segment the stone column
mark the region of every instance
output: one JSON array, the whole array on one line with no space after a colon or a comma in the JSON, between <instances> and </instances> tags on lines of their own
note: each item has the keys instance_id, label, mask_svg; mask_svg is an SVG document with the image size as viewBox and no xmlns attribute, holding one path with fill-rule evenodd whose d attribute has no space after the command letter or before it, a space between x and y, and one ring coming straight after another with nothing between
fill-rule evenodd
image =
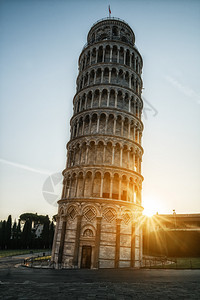
<instances>
[{"instance_id":1,"label":"stone column","mask_svg":"<svg viewBox=\"0 0 200 300\"><path fill-rule=\"evenodd\" d=\"M123 63L125 66L126 56L126 51L124 51L124 59Z\"/></svg>"},{"instance_id":2,"label":"stone column","mask_svg":"<svg viewBox=\"0 0 200 300\"><path fill-rule=\"evenodd\" d=\"M133 202L136 203L135 198L135 184L133 182Z\"/></svg>"},{"instance_id":3,"label":"stone column","mask_svg":"<svg viewBox=\"0 0 200 300\"><path fill-rule=\"evenodd\" d=\"M103 48L103 53L102 62L106 61L105 60L105 48Z\"/></svg>"},{"instance_id":4,"label":"stone column","mask_svg":"<svg viewBox=\"0 0 200 300\"><path fill-rule=\"evenodd\" d=\"M97 133L99 133L99 129L100 117L101 116L97 115Z\"/></svg>"},{"instance_id":5,"label":"stone column","mask_svg":"<svg viewBox=\"0 0 200 300\"><path fill-rule=\"evenodd\" d=\"M82 195L84 197L85 183L86 179L86 175L84 174L83 182Z\"/></svg>"},{"instance_id":6,"label":"stone column","mask_svg":"<svg viewBox=\"0 0 200 300\"><path fill-rule=\"evenodd\" d=\"M106 145L104 145L103 154L103 165L105 162L105 157L106 149Z\"/></svg>"},{"instance_id":7,"label":"stone column","mask_svg":"<svg viewBox=\"0 0 200 300\"><path fill-rule=\"evenodd\" d=\"M131 267L133 268L135 265L135 223L136 222L132 221L131 232Z\"/></svg>"},{"instance_id":8,"label":"stone column","mask_svg":"<svg viewBox=\"0 0 200 300\"><path fill-rule=\"evenodd\" d=\"M123 147L121 145L120 150L120 167L122 167L122 157L123 151Z\"/></svg>"},{"instance_id":9,"label":"stone column","mask_svg":"<svg viewBox=\"0 0 200 300\"><path fill-rule=\"evenodd\" d=\"M138 127L137 136L137 141L139 144L139 141L140 131Z\"/></svg>"},{"instance_id":10,"label":"stone column","mask_svg":"<svg viewBox=\"0 0 200 300\"><path fill-rule=\"evenodd\" d=\"M124 125L124 119L122 117L121 124L122 122L121 127L121 135L123 138Z\"/></svg>"},{"instance_id":11,"label":"stone column","mask_svg":"<svg viewBox=\"0 0 200 300\"><path fill-rule=\"evenodd\" d=\"M78 256L79 252L80 238L81 224L82 216L80 215L78 215L77 218L76 236L75 241L74 254L73 261L73 265L76 267L78 267Z\"/></svg>"},{"instance_id":12,"label":"stone column","mask_svg":"<svg viewBox=\"0 0 200 300\"><path fill-rule=\"evenodd\" d=\"M131 75L129 73L129 87L131 90Z\"/></svg>"},{"instance_id":13,"label":"stone column","mask_svg":"<svg viewBox=\"0 0 200 300\"><path fill-rule=\"evenodd\" d=\"M83 136L84 134L85 122L83 118L83 120L82 133Z\"/></svg>"},{"instance_id":14,"label":"stone column","mask_svg":"<svg viewBox=\"0 0 200 300\"><path fill-rule=\"evenodd\" d=\"M92 180L91 185L90 189L91 187L90 193L90 197L92 197L93 193L94 179L95 175L93 173L92 175Z\"/></svg>"},{"instance_id":15,"label":"stone column","mask_svg":"<svg viewBox=\"0 0 200 300\"><path fill-rule=\"evenodd\" d=\"M135 124L132 126L134 126L133 129L133 141L135 141Z\"/></svg>"},{"instance_id":16,"label":"stone column","mask_svg":"<svg viewBox=\"0 0 200 300\"><path fill-rule=\"evenodd\" d=\"M89 145L86 144L86 151L85 162L87 165L88 161L88 155Z\"/></svg>"},{"instance_id":17,"label":"stone column","mask_svg":"<svg viewBox=\"0 0 200 300\"><path fill-rule=\"evenodd\" d=\"M117 108L117 98L118 94L115 90L115 108Z\"/></svg>"},{"instance_id":18,"label":"stone column","mask_svg":"<svg viewBox=\"0 0 200 300\"><path fill-rule=\"evenodd\" d=\"M129 112L131 112L131 98L129 98Z\"/></svg>"},{"instance_id":19,"label":"stone column","mask_svg":"<svg viewBox=\"0 0 200 300\"><path fill-rule=\"evenodd\" d=\"M92 118L90 114L89 119L89 134L91 134L91 128Z\"/></svg>"},{"instance_id":20,"label":"stone column","mask_svg":"<svg viewBox=\"0 0 200 300\"><path fill-rule=\"evenodd\" d=\"M96 50L96 54L95 63L97 63L98 54L98 50Z\"/></svg>"},{"instance_id":21,"label":"stone column","mask_svg":"<svg viewBox=\"0 0 200 300\"><path fill-rule=\"evenodd\" d=\"M94 73L94 80L93 84L96 84L96 74L97 70L95 70Z\"/></svg>"},{"instance_id":22,"label":"stone column","mask_svg":"<svg viewBox=\"0 0 200 300\"><path fill-rule=\"evenodd\" d=\"M111 83L111 70L109 68L109 83Z\"/></svg>"},{"instance_id":23,"label":"stone column","mask_svg":"<svg viewBox=\"0 0 200 300\"><path fill-rule=\"evenodd\" d=\"M130 168L130 150L128 148L127 153L127 168Z\"/></svg>"},{"instance_id":24,"label":"stone column","mask_svg":"<svg viewBox=\"0 0 200 300\"><path fill-rule=\"evenodd\" d=\"M110 91L108 91L107 102L107 107L109 107L109 103Z\"/></svg>"},{"instance_id":25,"label":"stone column","mask_svg":"<svg viewBox=\"0 0 200 300\"><path fill-rule=\"evenodd\" d=\"M79 147L80 151L79 152L79 159L78 164L81 164L82 151L82 147L80 145Z\"/></svg>"},{"instance_id":26,"label":"stone column","mask_svg":"<svg viewBox=\"0 0 200 300\"><path fill-rule=\"evenodd\" d=\"M101 103L102 91L100 91L99 96L99 101L98 106L101 107Z\"/></svg>"},{"instance_id":27,"label":"stone column","mask_svg":"<svg viewBox=\"0 0 200 300\"><path fill-rule=\"evenodd\" d=\"M135 166L135 153L133 153L133 170L136 171Z\"/></svg>"},{"instance_id":28,"label":"stone column","mask_svg":"<svg viewBox=\"0 0 200 300\"><path fill-rule=\"evenodd\" d=\"M136 111L136 115L139 119L139 104L137 103ZM138 90L138 87L137 88Z\"/></svg>"},{"instance_id":29,"label":"stone column","mask_svg":"<svg viewBox=\"0 0 200 300\"><path fill-rule=\"evenodd\" d=\"M105 134L107 134L108 121L108 117L106 113L106 119L105 130Z\"/></svg>"},{"instance_id":30,"label":"stone column","mask_svg":"<svg viewBox=\"0 0 200 300\"><path fill-rule=\"evenodd\" d=\"M79 108L81 112L82 109L82 97L80 100L80 107Z\"/></svg>"},{"instance_id":31,"label":"stone column","mask_svg":"<svg viewBox=\"0 0 200 300\"><path fill-rule=\"evenodd\" d=\"M119 266L120 250L120 237L121 223L121 219L116 219L116 241L115 256L115 268L118 268Z\"/></svg>"},{"instance_id":32,"label":"stone column","mask_svg":"<svg viewBox=\"0 0 200 300\"><path fill-rule=\"evenodd\" d=\"M112 53L113 49L111 47L110 49L110 62L112 62Z\"/></svg>"},{"instance_id":33,"label":"stone column","mask_svg":"<svg viewBox=\"0 0 200 300\"><path fill-rule=\"evenodd\" d=\"M128 124L128 137L130 140L130 128L131 124L130 123L131 121L129 119Z\"/></svg>"},{"instance_id":34,"label":"stone column","mask_svg":"<svg viewBox=\"0 0 200 300\"><path fill-rule=\"evenodd\" d=\"M103 75L104 73L102 69L101 70L101 83L103 83Z\"/></svg>"},{"instance_id":35,"label":"stone column","mask_svg":"<svg viewBox=\"0 0 200 300\"><path fill-rule=\"evenodd\" d=\"M61 264L62 263L62 259L64 247L65 238L66 228L66 222L67 224L66 218L64 218L62 224L61 234L60 243L58 255L58 264Z\"/></svg>"},{"instance_id":36,"label":"stone column","mask_svg":"<svg viewBox=\"0 0 200 300\"><path fill-rule=\"evenodd\" d=\"M75 134L75 127L76 125L74 121L74 124L71 126L73 126L72 133L72 138L76 137L74 136Z\"/></svg>"},{"instance_id":37,"label":"stone column","mask_svg":"<svg viewBox=\"0 0 200 300\"><path fill-rule=\"evenodd\" d=\"M110 185L109 198L112 199L113 183L113 176L111 176L110 179Z\"/></svg>"},{"instance_id":38,"label":"stone column","mask_svg":"<svg viewBox=\"0 0 200 300\"><path fill-rule=\"evenodd\" d=\"M66 184L67 182L65 178L64 178L63 182L63 186L61 199L65 198L66 192Z\"/></svg>"},{"instance_id":39,"label":"stone column","mask_svg":"<svg viewBox=\"0 0 200 300\"><path fill-rule=\"evenodd\" d=\"M90 54L89 63L91 67L91 62L92 54L90 51L89 54L90 52L89 56Z\"/></svg>"},{"instance_id":40,"label":"stone column","mask_svg":"<svg viewBox=\"0 0 200 300\"><path fill-rule=\"evenodd\" d=\"M95 268L99 268L99 251L100 243L101 227L101 223L102 217L97 217L96 232L95 242L94 257L94 266Z\"/></svg>"},{"instance_id":41,"label":"stone column","mask_svg":"<svg viewBox=\"0 0 200 300\"><path fill-rule=\"evenodd\" d=\"M114 116L114 122L113 131L113 135L117 134L116 133L116 122L117 118L118 117Z\"/></svg>"},{"instance_id":42,"label":"stone column","mask_svg":"<svg viewBox=\"0 0 200 300\"><path fill-rule=\"evenodd\" d=\"M120 50L118 48L117 50L117 63L119 63L119 54Z\"/></svg>"},{"instance_id":43,"label":"stone column","mask_svg":"<svg viewBox=\"0 0 200 300\"><path fill-rule=\"evenodd\" d=\"M55 256L56 245L57 239L56 241L57 237L58 231L60 219L61 218L57 216L56 219L56 226L54 236L52 248L52 251L51 262L54 262Z\"/></svg>"},{"instance_id":44,"label":"stone column","mask_svg":"<svg viewBox=\"0 0 200 300\"><path fill-rule=\"evenodd\" d=\"M119 193L118 200L121 200L121 176L119 179Z\"/></svg>"},{"instance_id":45,"label":"stone column","mask_svg":"<svg viewBox=\"0 0 200 300\"><path fill-rule=\"evenodd\" d=\"M78 181L78 177L76 176L75 180L75 184L74 197L77 197L77 191Z\"/></svg>"},{"instance_id":46,"label":"stone column","mask_svg":"<svg viewBox=\"0 0 200 300\"><path fill-rule=\"evenodd\" d=\"M101 180L100 193L100 198L102 198L103 192L103 181L104 177L101 173Z\"/></svg>"},{"instance_id":47,"label":"stone column","mask_svg":"<svg viewBox=\"0 0 200 300\"><path fill-rule=\"evenodd\" d=\"M69 185L67 189L67 193L66 198L70 198L70 190L72 179L70 177L69 181Z\"/></svg>"},{"instance_id":48,"label":"stone column","mask_svg":"<svg viewBox=\"0 0 200 300\"><path fill-rule=\"evenodd\" d=\"M113 165L114 164L115 150L115 146L112 146L112 157L111 164Z\"/></svg>"}]
</instances>

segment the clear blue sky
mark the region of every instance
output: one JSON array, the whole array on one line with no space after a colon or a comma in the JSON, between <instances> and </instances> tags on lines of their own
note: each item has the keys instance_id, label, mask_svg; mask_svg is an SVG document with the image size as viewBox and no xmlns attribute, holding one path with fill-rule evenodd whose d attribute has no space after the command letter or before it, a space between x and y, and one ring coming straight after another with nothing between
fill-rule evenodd
<instances>
[{"instance_id":1,"label":"clear blue sky","mask_svg":"<svg viewBox=\"0 0 200 300\"><path fill-rule=\"evenodd\" d=\"M106 1L100 0L86 1L30 1L15 1L7 0L0 2L0 93L1 106L0 123L1 128L0 141L0 219L6 218L9 213L15 218L24 212L35 212L52 215L57 214L57 208L46 201L42 193L43 185L49 174L63 171L66 161L66 144L69 139L69 121L72 114L72 100L75 93L75 84L78 71L78 57L86 41L87 33L94 22L108 15L108 5L110 4L113 17L118 17L125 20L135 32L137 46L143 57L144 64L143 73L144 91L142 96L159 112L155 117L146 102L146 115L143 119L144 125L143 143L144 153L142 171L145 179L143 186L143 204L146 209L161 213L171 213L173 208L178 213L200 212L200 83L200 1L189 0L157 1Z\"/></svg>"}]
</instances>

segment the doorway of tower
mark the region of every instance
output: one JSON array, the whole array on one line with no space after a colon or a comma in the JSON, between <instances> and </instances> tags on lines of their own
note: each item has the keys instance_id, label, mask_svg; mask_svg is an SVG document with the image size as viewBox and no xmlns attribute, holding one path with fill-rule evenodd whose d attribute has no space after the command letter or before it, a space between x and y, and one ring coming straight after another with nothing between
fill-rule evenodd
<instances>
[{"instance_id":1,"label":"doorway of tower","mask_svg":"<svg viewBox=\"0 0 200 300\"><path fill-rule=\"evenodd\" d=\"M81 264L81 268L85 268L90 269L91 267L91 261L92 247L90 246L82 246L82 251Z\"/></svg>"}]
</instances>

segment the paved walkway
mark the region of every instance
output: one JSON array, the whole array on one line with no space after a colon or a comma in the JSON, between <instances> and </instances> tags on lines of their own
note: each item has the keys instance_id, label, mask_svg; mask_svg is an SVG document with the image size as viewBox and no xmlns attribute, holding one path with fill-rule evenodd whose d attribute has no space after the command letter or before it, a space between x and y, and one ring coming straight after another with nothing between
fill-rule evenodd
<instances>
[{"instance_id":1,"label":"paved walkway","mask_svg":"<svg viewBox=\"0 0 200 300\"><path fill-rule=\"evenodd\" d=\"M50 299L70 299L103 299L150 299L200 299L200 270L152 270L112 269L108 270L104 269L98 270L64 270L42 269L34 269L22 267L15 268L10 264L10 268L0 268L0 299L39 299L43 300Z\"/></svg>"}]
</instances>

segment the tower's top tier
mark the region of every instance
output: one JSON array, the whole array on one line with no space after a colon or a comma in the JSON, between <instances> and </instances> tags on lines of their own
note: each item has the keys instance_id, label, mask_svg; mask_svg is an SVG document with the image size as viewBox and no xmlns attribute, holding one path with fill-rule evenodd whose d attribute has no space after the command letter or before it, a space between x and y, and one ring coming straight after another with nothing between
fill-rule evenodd
<instances>
[{"instance_id":1,"label":"tower's top tier","mask_svg":"<svg viewBox=\"0 0 200 300\"><path fill-rule=\"evenodd\" d=\"M134 33L129 25L124 21L117 18L112 18L108 17L110 18L105 18L98 21L92 26L88 34L87 39L87 44L90 45L94 43L106 40L115 40L130 44L130 45L134 46L135 42L135 37Z\"/></svg>"}]
</instances>

